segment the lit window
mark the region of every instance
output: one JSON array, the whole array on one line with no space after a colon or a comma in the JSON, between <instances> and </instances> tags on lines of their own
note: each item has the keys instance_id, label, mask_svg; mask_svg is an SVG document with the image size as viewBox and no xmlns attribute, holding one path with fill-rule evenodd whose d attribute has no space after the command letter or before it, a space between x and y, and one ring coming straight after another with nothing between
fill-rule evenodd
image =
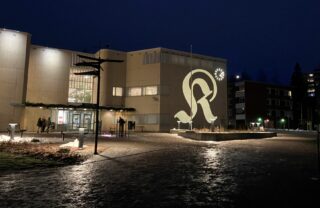
<instances>
[{"instance_id":1,"label":"lit window","mask_svg":"<svg viewBox=\"0 0 320 208\"><path fill-rule=\"evenodd\" d=\"M142 94L142 88L140 87L131 87L133 88L128 88L128 96L141 96Z\"/></svg>"},{"instance_id":2,"label":"lit window","mask_svg":"<svg viewBox=\"0 0 320 208\"><path fill-rule=\"evenodd\" d=\"M309 74L309 77L313 77L313 74Z\"/></svg>"},{"instance_id":3,"label":"lit window","mask_svg":"<svg viewBox=\"0 0 320 208\"><path fill-rule=\"evenodd\" d=\"M158 92L157 87L158 86L148 86L143 88L144 92L143 94L146 95L157 95Z\"/></svg>"},{"instance_id":4,"label":"lit window","mask_svg":"<svg viewBox=\"0 0 320 208\"><path fill-rule=\"evenodd\" d=\"M90 70L90 69L82 67L72 67L71 69L70 67L69 84L68 102L81 103L93 103L93 95L92 97L93 91L93 85L94 81L93 80L93 76L87 76L75 75L74 73L84 72Z\"/></svg>"},{"instance_id":5,"label":"lit window","mask_svg":"<svg viewBox=\"0 0 320 208\"><path fill-rule=\"evenodd\" d=\"M123 88L121 87L113 87L113 96L123 96Z\"/></svg>"},{"instance_id":6,"label":"lit window","mask_svg":"<svg viewBox=\"0 0 320 208\"><path fill-rule=\"evenodd\" d=\"M307 78L307 82L311 83L315 81L314 80L313 78L309 78L308 80Z\"/></svg>"},{"instance_id":7,"label":"lit window","mask_svg":"<svg viewBox=\"0 0 320 208\"><path fill-rule=\"evenodd\" d=\"M287 96L292 97L292 93L289 89L288 94L289 95Z\"/></svg>"},{"instance_id":8,"label":"lit window","mask_svg":"<svg viewBox=\"0 0 320 208\"><path fill-rule=\"evenodd\" d=\"M67 124L67 119L68 115L67 117L67 111L65 111L59 110L58 113L58 124Z\"/></svg>"}]
</instances>

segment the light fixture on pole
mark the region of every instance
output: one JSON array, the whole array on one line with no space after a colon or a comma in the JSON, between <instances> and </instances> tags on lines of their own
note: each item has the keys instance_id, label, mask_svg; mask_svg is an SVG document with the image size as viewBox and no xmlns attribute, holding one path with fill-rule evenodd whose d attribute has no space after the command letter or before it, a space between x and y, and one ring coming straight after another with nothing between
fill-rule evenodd
<instances>
[{"instance_id":1,"label":"light fixture on pole","mask_svg":"<svg viewBox=\"0 0 320 208\"><path fill-rule=\"evenodd\" d=\"M97 89L97 93L96 112L96 124L95 139L94 154L98 154L97 150L98 138L99 126L99 122L100 94L100 73L103 69L101 66L102 63L109 62L115 62L119 63L124 61L122 60L107 59L95 58L82 55L78 55L79 58L90 60L91 61L84 61L74 64L77 66L83 66L90 67L94 68L94 70L76 73L73 74L77 75L94 76L95 76L98 78Z\"/></svg>"},{"instance_id":2,"label":"light fixture on pole","mask_svg":"<svg viewBox=\"0 0 320 208\"><path fill-rule=\"evenodd\" d=\"M180 129L180 127L181 121L179 120L177 121L178 125L178 129Z\"/></svg>"},{"instance_id":3,"label":"light fixture on pole","mask_svg":"<svg viewBox=\"0 0 320 208\"><path fill-rule=\"evenodd\" d=\"M214 123L215 119L210 119L211 123L210 122L211 125L211 129L210 127L211 132L214 132Z\"/></svg>"}]
</instances>

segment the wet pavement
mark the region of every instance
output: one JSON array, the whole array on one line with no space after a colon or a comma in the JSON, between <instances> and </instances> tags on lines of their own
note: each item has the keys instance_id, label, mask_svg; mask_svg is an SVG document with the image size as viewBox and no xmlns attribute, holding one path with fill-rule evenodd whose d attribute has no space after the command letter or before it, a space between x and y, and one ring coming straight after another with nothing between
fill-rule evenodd
<instances>
[{"instance_id":1,"label":"wet pavement","mask_svg":"<svg viewBox=\"0 0 320 208\"><path fill-rule=\"evenodd\" d=\"M80 165L52 168L27 170L16 173L0 173L0 207L174 207L268 207L272 206L293 207L315 207L319 202L320 184L318 179L317 162L316 140L312 138L285 135L275 138L218 142L200 142L182 138L174 135L145 133L136 135L128 139L106 139L102 141L110 146L103 154L97 155Z\"/></svg>"}]
</instances>

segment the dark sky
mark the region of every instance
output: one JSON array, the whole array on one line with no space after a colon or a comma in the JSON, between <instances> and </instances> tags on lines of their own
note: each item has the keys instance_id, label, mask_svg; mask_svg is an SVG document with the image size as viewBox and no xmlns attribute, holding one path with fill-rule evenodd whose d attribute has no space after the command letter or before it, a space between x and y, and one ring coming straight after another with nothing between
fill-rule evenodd
<instances>
[{"instance_id":1,"label":"dark sky","mask_svg":"<svg viewBox=\"0 0 320 208\"><path fill-rule=\"evenodd\" d=\"M100 45L104 46L109 44L111 49L128 51L156 47L164 47L181 50L188 51L192 43L194 53L227 58L229 74L246 71L254 77L260 77L265 73L269 81L279 81L283 83L288 83L294 66L296 62L300 63L304 71L311 71L320 64L320 0L222 0L218 1L214 0L112 0L30 0L26 1L10 0L1 3L0 22L0 27L28 32L32 34L32 43L44 46L84 51L96 51Z\"/></svg>"}]
</instances>

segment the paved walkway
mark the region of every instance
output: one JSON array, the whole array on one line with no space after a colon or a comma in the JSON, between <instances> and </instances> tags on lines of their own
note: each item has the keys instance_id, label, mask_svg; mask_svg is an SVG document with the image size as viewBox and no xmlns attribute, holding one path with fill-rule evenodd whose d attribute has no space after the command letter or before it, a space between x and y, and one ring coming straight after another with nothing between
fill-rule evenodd
<instances>
[{"instance_id":1,"label":"paved walkway","mask_svg":"<svg viewBox=\"0 0 320 208\"><path fill-rule=\"evenodd\" d=\"M311 138L294 137L283 135L277 138L220 142L198 142L168 134L158 134L146 133L133 136L128 139L102 139L99 144L109 145L104 153L96 155L81 165L55 168L36 169L9 174L0 174L0 207L164 207L181 206L192 207L237 207L241 206L252 207L268 207L278 205L285 207L299 206L308 207L314 202L318 202L317 198L320 191L320 185L317 179L317 166L315 140Z\"/></svg>"}]
</instances>

